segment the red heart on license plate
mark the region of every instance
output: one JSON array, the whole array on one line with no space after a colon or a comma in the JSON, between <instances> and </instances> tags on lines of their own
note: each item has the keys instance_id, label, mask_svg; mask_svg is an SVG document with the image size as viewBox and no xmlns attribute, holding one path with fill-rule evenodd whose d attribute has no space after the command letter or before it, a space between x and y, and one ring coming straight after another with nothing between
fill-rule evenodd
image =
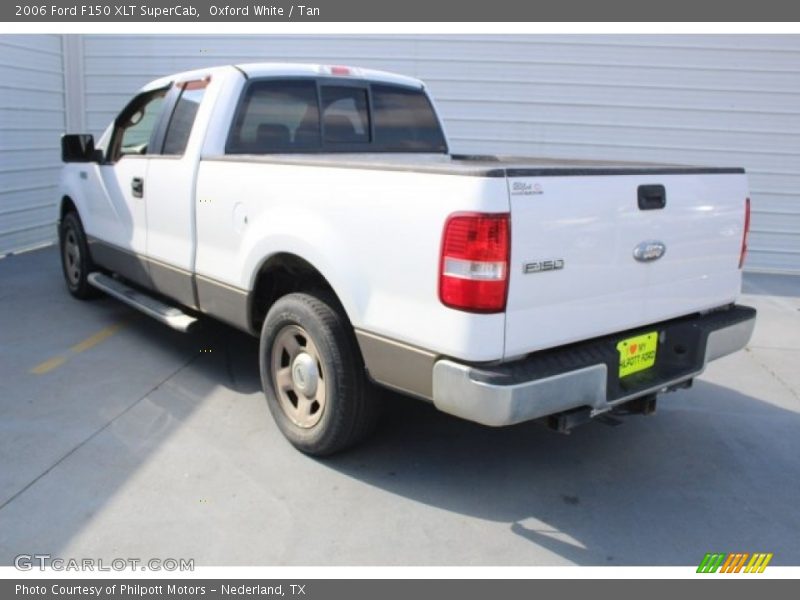
<instances>
[{"instance_id":1,"label":"red heart on license plate","mask_svg":"<svg viewBox=\"0 0 800 600\"><path fill-rule=\"evenodd\" d=\"M638 346L636 343L634 343L629 346L629 352L631 355L635 354Z\"/></svg>"}]
</instances>

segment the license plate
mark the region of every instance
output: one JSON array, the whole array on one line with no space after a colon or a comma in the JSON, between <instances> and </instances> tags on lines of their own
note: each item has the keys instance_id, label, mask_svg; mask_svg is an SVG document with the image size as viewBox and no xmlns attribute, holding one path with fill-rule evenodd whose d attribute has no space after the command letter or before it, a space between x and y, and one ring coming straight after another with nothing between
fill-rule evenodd
<instances>
[{"instance_id":1,"label":"license plate","mask_svg":"<svg viewBox=\"0 0 800 600\"><path fill-rule=\"evenodd\" d=\"M658 342L658 332L652 332L625 339L619 342L616 347L619 353L619 377L622 378L637 372L645 370L651 367L655 364L657 346Z\"/></svg>"}]
</instances>

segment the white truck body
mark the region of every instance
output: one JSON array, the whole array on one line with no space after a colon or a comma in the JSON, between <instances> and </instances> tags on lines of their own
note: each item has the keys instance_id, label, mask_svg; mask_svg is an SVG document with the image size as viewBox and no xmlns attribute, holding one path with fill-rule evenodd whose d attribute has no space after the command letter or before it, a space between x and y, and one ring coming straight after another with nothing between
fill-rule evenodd
<instances>
[{"instance_id":1,"label":"white truck body","mask_svg":"<svg viewBox=\"0 0 800 600\"><path fill-rule=\"evenodd\" d=\"M730 307L739 295L748 188L744 170L661 165L485 157L456 157L446 153L341 152L287 153L229 153L225 148L245 91L253 81L340 80L349 85L383 84L425 91L418 80L373 71L302 65L243 65L183 73L150 83L142 92L194 86L204 91L183 152L177 156L153 152L65 165L59 193L79 214L96 264L193 312L206 313L255 334L266 309L257 308L259 278L274 257L295 256L318 271L334 292L356 334L367 372L374 381L435 402L443 410L495 426L588 405L600 413L628 395L609 398L602 379L610 377L608 363L580 385L603 387L590 393L578 386L578 402L542 403L543 408L521 412L495 400L467 399L462 376L485 392L489 383L474 380L473 370L523 361L544 351ZM440 300L443 230L452 214L509 215L510 243L505 269L507 297L501 311L457 310ZM735 322L735 331L698 361L701 371L707 358L740 349L751 335L753 315ZM642 189L654 191L663 206L645 210L636 200ZM657 381L657 390L687 381L700 371L692 368L677 380ZM115 127L113 123L97 144L108 155ZM652 250L659 255L639 260L633 253ZM470 402L489 402L492 410L470 407Z\"/></svg>"}]
</instances>

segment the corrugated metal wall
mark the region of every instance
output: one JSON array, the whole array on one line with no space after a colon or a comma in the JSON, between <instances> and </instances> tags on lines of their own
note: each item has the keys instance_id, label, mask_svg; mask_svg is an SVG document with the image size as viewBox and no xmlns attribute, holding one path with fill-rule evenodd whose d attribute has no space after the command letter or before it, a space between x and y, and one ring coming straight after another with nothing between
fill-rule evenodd
<instances>
[{"instance_id":1,"label":"corrugated metal wall","mask_svg":"<svg viewBox=\"0 0 800 600\"><path fill-rule=\"evenodd\" d=\"M624 159L746 167L750 173L754 210L749 269L800 270L800 36L482 36L268 37L90 37L85 40L87 124L95 131L101 130L126 99L128 92L148 80L170 72L214 64L267 60L354 64L397 71L427 80L442 113L456 151L499 152L567 157Z\"/></svg>"},{"instance_id":2,"label":"corrugated metal wall","mask_svg":"<svg viewBox=\"0 0 800 600\"><path fill-rule=\"evenodd\" d=\"M51 241L55 237L54 212L57 177L60 166L59 138L65 127L65 107L61 36L18 36L2 35L0 39L0 255Z\"/></svg>"},{"instance_id":3,"label":"corrugated metal wall","mask_svg":"<svg viewBox=\"0 0 800 600\"><path fill-rule=\"evenodd\" d=\"M746 167L750 174L754 211L749 270L800 271L800 36L563 36L439 36L166 36L88 36L82 39L85 118L89 131L99 133L139 85L167 73L210 65L272 60L350 64L385 69L426 79L443 115L455 151L496 152L564 157L620 159Z\"/></svg>"}]
</instances>

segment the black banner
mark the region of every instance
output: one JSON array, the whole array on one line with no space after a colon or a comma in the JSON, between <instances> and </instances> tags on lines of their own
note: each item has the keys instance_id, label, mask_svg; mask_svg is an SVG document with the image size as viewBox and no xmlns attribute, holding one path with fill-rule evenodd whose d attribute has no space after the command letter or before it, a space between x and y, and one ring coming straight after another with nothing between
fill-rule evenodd
<instances>
[{"instance_id":1,"label":"black banner","mask_svg":"<svg viewBox=\"0 0 800 600\"><path fill-rule=\"evenodd\" d=\"M0 596L6 600L151 600L189 597L213 600L226 600L231 598L303 600L343 600L366 599L395 600L439 600L445 598L456 598L460 600L530 600L534 598L594 598L612 594L627 598L646 598L650 600L670 600L705 593L712 597L722 596L729 600L781 597L794 597L797 583L791 580L764 579L707 575L694 580L402 580L211 580L169 579L133 580L116 579L82 580L75 579L7 580L0 582Z\"/></svg>"},{"instance_id":2,"label":"black banner","mask_svg":"<svg viewBox=\"0 0 800 600\"><path fill-rule=\"evenodd\" d=\"M373 0L268 0L264 2L235 0L127 0L14 0L0 4L0 20L15 22L332 22L657 22L775 22L800 21L800 3L783 0L764 0L755 3L738 0L671 0L667 2L643 2L639 0L564 0L557 2L526 2L518 0L495 0L484 2L406 0L402 2L377 2Z\"/></svg>"}]
</instances>

